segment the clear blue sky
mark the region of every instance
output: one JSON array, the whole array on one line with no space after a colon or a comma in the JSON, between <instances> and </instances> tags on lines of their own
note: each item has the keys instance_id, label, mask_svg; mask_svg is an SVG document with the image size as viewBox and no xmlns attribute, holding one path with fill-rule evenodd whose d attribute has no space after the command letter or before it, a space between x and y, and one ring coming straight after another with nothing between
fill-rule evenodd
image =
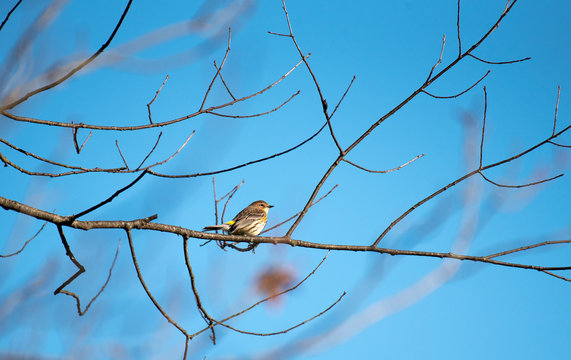
<instances>
[{"instance_id":1,"label":"clear blue sky","mask_svg":"<svg viewBox=\"0 0 571 360\"><path fill-rule=\"evenodd\" d=\"M480 358L568 359L571 336L571 284L535 271L423 258L339 252L331 254L311 279L277 303L261 307L230 324L253 332L280 331L319 313L346 291L344 299L326 315L285 335L259 337L218 330L218 345L212 346L205 334L191 341L191 359L260 358L274 351L301 359L407 359ZM460 92L491 70L486 80L461 97L442 101L421 94L378 128L346 158L376 171L393 168L423 153L424 157L402 169L388 174L371 174L342 163L326 182L319 196L338 184L331 195L310 210L292 238L321 243L369 245L396 218L413 204L477 166L485 84L488 98L484 164L498 161L537 144L551 134L558 85L561 89L557 128L562 129L571 123L570 2L520 0L505 20L474 54L492 62L532 57L530 61L507 65L489 65L467 58L427 90L439 96ZM17 107L13 113L50 120L106 125L135 125L148 123L146 106L168 73L169 78L152 108L155 123L196 112L214 73L213 60L220 64L226 47L228 25L232 27L232 48L222 74L234 94L240 97L257 91L278 79L300 60L290 40L266 32L288 32L280 0L253 2L214 1L202 8L190 2L135 1L115 39L103 56L66 83ZM182 353L184 337L161 317L143 291L134 272L124 231L66 231L71 247L88 271L70 286L86 303L104 282L119 239L120 253L109 286L84 317L77 316L72 298L51 294L75 269L66 257L54 226L47 226L20 256L0 261L0 352L62 358L178 358ZM313 69L331 109L356 74L356 81L332 121L337 136L344 148L421 84L440 54L443 34L447 38L440 70L457 56L456 1L434 2L396 1L289 1L287 5L294 32ZM132 132L94 132L79 157L73 150L71 130L52 127L25 125L3 118L0 137L37 154L70 164L117 168L123 165L114 143L117 139L128 164L137 167L163 130L161 141L149 162L166 159L196 130L192 139L179 155L156 171L171 174L203 172L226 168L285 150L313 134L324 122L319 98L306 68L299 67L279 85L258 97L219 112L243 115L268 111L300 89L302 93L278 111L262 117L236 119L202 115L166 128ZM519 160L485 174L504 184L521 184L566 172L565 176L547 184L525 189L499 189L477 177L442 194L399 223L380 244L386 247L483 255L547 240L563 240L571 238L571 166L569 149L545 147ZM191 238L190 255L205 308L217 319L261 299L255 285L257 276L270 266L278 266L302 280L324 257L325 251L269 245L257 247L255 254L226 251ZM226 220L254 200L262 199L273 205L268 224L273 225L301 210L319 180L339 153L326 130L309 143L285 156L216 176L218 196L245 180L227 208ZM199 230L214 222L212 176L175 180L147 176L132 189L85 219L131 219L159 214L158 222ZM30 56L20 62L17 80L30 80L54 64L91 55L105 40L123 11L125 1L69 2L43 35L36 38ZM4 166L0 171L0 196L65 215L75 213L97 203L134 179L134 175L83 175L51 179L30 177ZM184 263L180 237L135 230L135 247L147 284L171 315L191 332L204 326L195 306ZM467 49L492 26L506 3L462 1L461 22L462 49ZM40 223L4 210L0 214L0 254L13 252L38 230ZM0 60L4 61L16 38L45 5L43 1L24 1L0 33ZM503 258L507 261L554 266L570 265L571 245L558 245ZM185 27L171 28L169 42L147 47L154 38L145 37L141 51L135 38L206 13L216 14L186 32ZM2 145L0 152L36 171L54 170L28 160ZM334 327L338 330L303 352L292 346ZM218 81L207 102L211 106L230 99ZM2 19L15 2L5 0L0 6ZM280 237L288 228L280 228L267 234ZM24 286L42 282L20 295ZM558 142L571 144L569 133ZM80 129L80 140L90 133Z\"/></svg>"}]
</instances>

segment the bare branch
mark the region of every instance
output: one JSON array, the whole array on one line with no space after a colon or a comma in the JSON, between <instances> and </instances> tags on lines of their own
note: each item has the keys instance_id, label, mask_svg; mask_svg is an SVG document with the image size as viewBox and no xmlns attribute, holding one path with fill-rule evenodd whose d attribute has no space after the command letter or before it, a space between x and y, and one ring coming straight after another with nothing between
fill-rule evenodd
<instances>
[{"instance_id":1,"label":"bare branch","mask_svg":"<svg viewBox=\"0 0 571 360\"><path fill-rule=\"evenodd\" d=\"M15 11L22 1L23 0L18 0L17 2L7 14L5 18L0 25L0 32L2 29L9 19L9 18L14 11Z\"/></svg>"},{"instance_id":2,"label":"bare branch","mask_svg":"<svg viewBox=\"0 0 571 360\"><path fill-rule=\"evenodd\" d=\"M203 306L196 286L194 273L190 264L189 256L188 251L188 237L183 235L183 247L185 262L189 275L192 289L198 309L201 315L208 325L212 325L215 321L206 311ZM216 337L215 332L213 327L211 328L212 334L211 338L215 346L216 344Z\"/></svg>"},{"instance_id":3,"label":"bare branch","mask_svg":"<svg viewBox=\"0 0 571 360\"><path fill-rule=\"evenodd\" d=\"M207 111L207 113L217 116L221 117L232 118L246 118L259 117L276 111L282 107L286 104L296 96L300 94L300 90L297 91L297 92L293 94L286 100L283 103L276 107L270 110L265 112L248 115L236 115L222 114L211 111Z\"/></svg>"},{"instance_id":4,"label":"bare branch","mask_svg":"<svg viewBox=\"0 0 571 360\"><path fill-rule=\"evenodd\" d=\"M138 264L131 234L131 229L127 228L125 230L128 238L131 255L137 276L141 284L147 295L157 309L167 321L175 327L188 339L192 339L193 336L189 335L188 332L172 319L162 308L158 302L157 302L148 288L144 280ZM186 347L185 352L186 354Z\"/></svg>"},{"instance_id":5,"label":"bare branch","mask_svg":"<svg viewBox=\"0 0 571 360\"><path fill-rule=\"evenodd\" d=\"M479 158L479 169L482 169L483 153L483 149L485 130L486 121L487 107L487 93L485 85L483 88L484 94L484 109L482 127L482 132L480 145Z\"/></svg>"},{"instance_id":6,"label":"bare branch","mask_svg":"<svg viewBox=\"0 0 571 360\"><path fill-rule=\"evenodd\" d=\"M118 140L116 140L115 143L120 155L122 159L126 169L129 169L129 167L122 153L118 143Z\"/></svg>"},{"instance_id":7,"label":"bare branch","mask_svg":"<svg viewBox=\"0 0 571 360\"><path fill-rule=\"evenodd\" d=\"M65 237L62 226L62 224L56 224L57 228L63 245L66 251L66 254L77 268L78 270L61 285L54 292L54 296L63 291L63 289L80 275L86 271L82 264L77 261L74 256Z\"/></svg>"},{"instance_id":8,"label":"bare branch","mask_svg":"<svg viewBox=\"0 0 571 360\"><path fill-rule=\"evenodd\" d=\"M159 142L162 135L162 131L161 131L158 136L156 141L154 145L150 151L145 157L139 165L135 170L136 171L138 171L149 157L154 151L158 145Z\"/></svg>"},{"instance_id":9,"label":"bare branch","mask_svg":"<svg viewBox=\"0 0 571 360\"><path fill-rule=\"evenodd\" d=\"M274 332L267 333L255 332L251 332L237 329L229 325L224 323L219 324L227 328L235 331L239 333L258 336L272 336L282 334L284 334L301 326L321 316L333 308L336 304L340 302L342 298L347 294L344 291L339 298L335 302L319 313L295 325L283 330Z\"/></svg>"},{"instance_id":10,"label":"bare branch","mask_svg":"<svg viewBox=\"0 0 571 360\"><path fill-rule=\"evenodd\" d=\"M517 248L485 256L485 258L489 258L487 259L503 256L514 253L531 249L543 246L558 244L567 244L571 243L571 239L567 240L546 241L539 243L538 243Z\"/></svg>"},{"instance_id":11,"label":"bare branch","mask_svg":"<svg viewBox=\"0 0 571 360\"><path fill-rule=\"evenodd\" d=\"M153 124L151 110L151 106L157 98L159 94L164 86L166 82L169 78L169 75L167 74L162 84L158 90L156 92L152 100L148 103L147 104L148 116L150 124Z\"/></svg>"},{"instance_id":12,"label":"bare branch","mask_svg":"<svg viewBox=\"0 0 571 360\"><path fill-rule=\"evenodd\" d=\"M110 202L116 197L122 193L130 188L143 178L147 173L146 171L143 171L136 179L126 186L118 190L112 195L106 199L99 203L83 211L69 217L69 221L73 221L80 217L81 217L97 209Z\"/></svg>"},{"instance_id":13,"label":"bare branch","mask_svg":"<svg viewBox=\"0 0 571 360\"><path fill-rule=\"evenodd\" d=\"M554 142L550 140L551 141L547 141L550 143L556 146L566 148L571 148L571 145L565 145Z\"/></svg>"},{"instance_id":14,"label":"bare branch","mask_svg":"<svg viewBox=\"0 0 571 360\"><path fill-rule=\"evenodd\" d=\"M344 93L336 105L332 113L330 114L329 119L331 119L334 115L342 102L347 94L356 78L354 75L350 83L346 89Z\"/></svg>"},{"instance_id":15,"label":"bare branch","mask_svg":"<svg viewBox=\"0 0 571 360\"><path fill-rule=\"evenodd\" d=\"M263 230L260 234L262 234L281 226L282 225L290 221L301 213L298 212L287 219L269 228ZM339 184L336 184L324 195L311 204L311 206L315 205L316 204L329 195L338 185Z\"/></svg>"},{"instance_id":16,"label":"bare branch","mask_svg":"<svg viewBox=\"0 0 571 360\"><path fill-rule=\"evenodd\" d=\"M294 150L300 147L314 138L324 129L327 123L325 123L311 136L295 146L278 153L262 158L255 160L251 161L238 165L225 169L202 173L175 175L164 174L149 170L149 174L160 177L171 178L188 178L204 176L208 176L231 171L247 166L281 156Z\"/></svg>"},{"instance_id":17,"label":"bare branch","mask_svg":"<svg viewBox=\"0 0 571 360\"><path fill-rule=\"evenodd\" d=\"M329 250L323 258L313 270L303 279L293 286L280 292L271 295L236 313L220 321L215 324L209 326L192 335L194 337L214 326L219 324L223 325L229 320L236 317L241 315L262 304L270 300L292 291L296 289L312 276L323 263L329 255Z\"/></svg>"},{"instance_id":18,"label":"bare branch","mask_svg":"<svg viewBox=\"0 0 571 360\"><path fill-rule=\"evenodd\" d=\"M561 87L559 84L558 88L556 104L555 108L554 121L552 135L553 136L555 135L557 119L560 96Z\"/></svg>"},{"instance_id":19,"label":"bare branch","mask_svg":"<svg viewBox=\"0 0 571 360\"><path fill-rule=\"evenodd\" d=\"M442 43L441 52L439 57L437 61L433 66L430 71L425 83L428 83L436 67L442 62L442 58L445 45L446 41L446 35L444 34L442 39Z\"/></svg>"},{"instance_id":20,"label":"bare branch","mask_svg":"<svg viewBox=\"0 0 571 360\"><path fill-rule=\"evenodd\" d=\"M105 43L91 56L72 69L62 77L48 84L29 92L17 100L14 101L1 107L2 112L11 109L27 100L31 97L37 94L50 89L62 83L93 61L96 58L107 48L115 36L122 24L128 12L133 0L129 0L119 20L111 34Z\"/></svg>"},{"instance_id":21,"label":"bare branch","mask_svg":"<svg viewBox=\"0 0 571 360\"><path fill-rule=\"evenodd\" d=\"M112 275L113 270L118 256L121 240L119 240L116 252L113 260L109 270L108 276L106 280L98 292L89 302L86 306L85 309L81 310L81 302L79 297L76 293L65 290L62 290L59 292L65 294L74 298L76 302L77 311L79 316L83 316L88 310L92 304L100 295L104 290L108 284Z\"/></svg>"},{"instance_id":22,"label":"bare branch","mask_svg":"<svg viewBox=\"0 0 571 360\"><path fill-rule=\"evenodd\" d=\"M231 35L231 28L228 28L228 39L227 48L225 54L221 63L220 68L216 67L217 71L216 71L215 75L209 85L205 94L199 110L200 111L202 111L206 102L208 96L216 79L219 75L230 51Z\"/></svg>"},{"instance_id":23,"label":"bare branch","mask_svg":"<svg viewBox=\"0 0 571 360\"><path fill-rule=\"evenodd\" d=\"M458 48L458 57L461 57L462 55L461 37L460 32L460 0L458 0L457 3L457 28Z\"/></svg>"},{"instance_id":24,"label":"bare branch","mask_svg":"<svg viewBox=\"0 0 571 360\"><path fill-rule=\"evenodd\" d=\"M422 90L422 92L434 98L441 99L449 99L458 97L464 94L469 91L473 88L479 83L488 75L490 74L490 70L488 70L484 76L483 76L477 81L469 87L463 91L454 95L448 96L439 96L432 94L425 90Z\"/></svg>"},{"instance_id":25,"label":"bare branch","mask_svg":"<svg viewBox=\"0 0 571 360\"><path fill-rule=\"evenodd\" d=\"M479 173L485 180L494 185L499 187L510 188L521 188L525 187L532 186L550 181L558 178L563 176L565 174L560 174L556 176L538 181L520 185L510 185L500 184L491 180L484 175L480 170Z\"/></svg>"},{"instance_id":26,"label":"bare branch","mask_svg":"<svg viewBox=\"0 0 571 360\"><path fill-rule=\"evenodd\" d=\"M42 231L48 222L44 222L43 224L37 232L31 238L26 241L20 249L13 253L5 255L0 254L0 258L5 258L14 256L20 254L31 241Z\"/></svg>"},{"instance_id":27,"label":"bare branch","mask_svg":"<svg viewBox=\"0 0 571 360\"><path fill-rule=\"evenodd\" d=\"M81 123L78 124L47 120L38 119L16 115L0 108L0 114L1 114L15 121L26 122L45 125L69 128L80 128L110 131L134 131L167 126L176 123L195 117L199 115L223 108L231 106L237 103L242 102L262 94L274 87L292 73L303 61L301 59L295 66L277 80L260 90L254 93L226 103L199 110L191 114L177 118L158 123L133 126L109 126L93 125Z\"/></svg>"},{"instance_id":28,"label":"bare branch","mask_svg":"<svg viewBox=\"0 0 571 360\"><path fill-rule=\"evenodd\" d=\"M87 137L84 141L81 146L78 145L77 136L77 134L78 128L72 128L73 140L75 149L77 154L80 154L81 150L82 150L86 143L92 135L92 130Z\"/></svg>"},{"instance_id":29,"label":"bare branch","mask_svg":"<svg viewBox=\"0 0 571 360\"><path fill-rule=\"evenodd\" d=\"M480 58L470 53L467 53L466 55L471 57L482 62L487 64L498 65L512 64L515 63L526 61L531 59L531 57L521 58L523 59L512 60L499 62L487 61Z\"/></svg>"},{"instance_id":30,"label":"bare branch","mask_svg":"<svg viewBox=\"0 0 571 360\"><path fill-rule=\"evenodd\" d=\"M406 166L420 158L424 156L424 154L421 154L403 164L397 167L387 170L379 170L381 171L370 170L360 166L344 158L342 160L362 170L372 173L389 173L402 168Z\"/></svg>"},{"instance_id":31,"label":"bare branch","mask_svg":"<svg viewBox=\"0 0 571 360\"><path fill-rule=\"evenodd\" d=\"M326 171L318 183L309 197L303 209L288 231L285 236L290 237L302 220L307 212L309 206L327 179L342 160L343 157L351 151L375 130L381 124L390 117L407 104L427 87L445 74L473 50L479 47L490 34L494 31L517 2L517 0L507 4L505 9L491 28L461 56L454 60L438 73L433 76L429 76L428 80L391 110L389 111L374 123L345 150L344 154L341 154L330 166ZM288 20L290 19L286 16Z\"/></svg>"},{"instance_id":32,"label":"bare branch","mask_svg":"<svg viewBox=\"0 0 571 360\"><path fill-rule=\"evenodd\" d=\"M213 63L214 65L214 66L217 70L219 73L219 77L228 93L233 100L236 100L236 97L233 95L225 81L221 73L221 69L219 69L217 65L215 59Z\"/></svg>"}]
</instances>

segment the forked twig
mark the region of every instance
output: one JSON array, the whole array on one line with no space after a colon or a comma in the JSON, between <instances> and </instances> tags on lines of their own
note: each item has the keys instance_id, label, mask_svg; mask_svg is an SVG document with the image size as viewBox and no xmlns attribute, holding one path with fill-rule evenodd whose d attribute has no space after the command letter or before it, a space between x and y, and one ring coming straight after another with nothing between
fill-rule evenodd
<instances>
[{"instance_id":1,"label":"forked twig","mask_svg":"<svg viewBox=\"0 0 571 360\"><path fill-rule=\"evenodd\" d=\"M92 131L89 132L89 134L84 141L80 147L78 144L77 135L78 129L76 128L72 128L73 140L74 146L77 154L80 154L81 151L89 139L92 135Z\"/></svg>"},{"instance_id":2,"label":"forked twig","mask_svg":"<svg viewBox=\"0 0 571 360\"><path fill-rule=\"evenodd\" d=\"M77 268L78 270L58 287L54 292L54 296L63 291L63 289L80 275L86 271L82 264L78 262L75 258L65 237L63 230L62 225L56 225L63 245L66 251L66 254L72 262Z\"/></svg>"},{"instance_id":3,"label":"forked twig","mask_svg":"<svg viewBox=\"0 0 571 360\"><path fill-rule=\"evenodd\" d=\"M76 293L66 290L62 290L59 292L65 294L74 298L76 302L77 311L79 316L83 316L88 310L93 303L100 295L104 290L108 284L112 275L113 270L118 256L121 240L119 240L116 251L111 265L109 269L108 276L106 280L98 292L89 302L83 310L81 310L81 302L79 297Z\"/></svg>"},{"instance_id":4,"label":"forked twig","mask_svg":"<svg viewBox=\"0 0 571 360\"><path fill-rule=\"evenodd\" d=\"M303 279L293 286L280 292L271 295L263 299L262 299L248 307L221 320L199 331L192 335L194 337L216 325L220 324L222 325L231 319L241 315L262 304L270 300L280 296L294 290L300 286L314 274L317 270L323 263L329 255L329 250L324 257L314 269Z\"/></svg>"},{"instance_id":5,"label":"forked twig","mask_svg":"<svg viewBox=\"0 0 571 360\"><path fill-rule=\"evenodd\" d=\"M157 98L159 94L164 86L166 82L169 78L169 75L167 74L162 84L156 92L152 100L148 103L147 104L148 116L150 124L153 124L151 110L151 106Z\"/></svg>"},{"instance_id":6,"label":"forked twig","mask_svg":"<svg viewBox=\"0 0 571 360\"><path fill-rule=\"evenodd\" d=\"M154 145L150 151L145 157L139 165L135 170L136 171L138 171L154 151L158 145L161 137L162 135L162 131L161 131L158 136L156 141Z\"/></svg>"}]
</instances>

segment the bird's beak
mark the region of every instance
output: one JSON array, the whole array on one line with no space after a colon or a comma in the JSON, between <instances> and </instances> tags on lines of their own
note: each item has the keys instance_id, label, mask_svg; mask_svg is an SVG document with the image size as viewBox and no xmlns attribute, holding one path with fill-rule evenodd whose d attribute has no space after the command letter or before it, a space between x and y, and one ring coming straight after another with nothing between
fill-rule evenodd
<instances>
[{"instance_id":1,"label":"bird's beak","mask_svg":"<svg viewBox=\"0 0 571 360\"><path fill-rule=\"evenodd\" d=\"M268 205L269 208L275 207L272 205Z\"/></svg>"}]
</instances>

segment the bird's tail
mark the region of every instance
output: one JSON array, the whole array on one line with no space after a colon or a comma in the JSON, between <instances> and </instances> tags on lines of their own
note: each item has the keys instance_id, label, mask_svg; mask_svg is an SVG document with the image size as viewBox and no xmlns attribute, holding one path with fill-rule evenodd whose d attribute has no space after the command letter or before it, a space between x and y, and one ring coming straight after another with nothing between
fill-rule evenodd
<instances>
[{"instance_id":1,"label":"bird's tail","mask_svg":"<svg viewBox=\"0 0 571 360\"><path fill-rule=\"evenodd\" d=\"M207 226L203 228L203 231L216 230L230 231L230 224L224 223L226 224L221 224L217 225Z\"/></svg>"}]
</instances>

